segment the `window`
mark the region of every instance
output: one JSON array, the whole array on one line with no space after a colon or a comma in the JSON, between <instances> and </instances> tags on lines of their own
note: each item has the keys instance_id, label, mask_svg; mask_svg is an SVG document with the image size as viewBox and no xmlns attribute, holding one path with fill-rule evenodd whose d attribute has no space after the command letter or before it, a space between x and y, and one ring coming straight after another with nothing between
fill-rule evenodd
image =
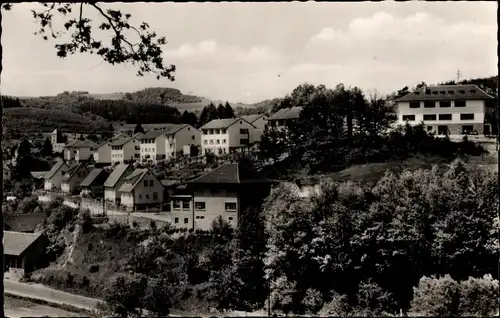
<instances>
[{"instance_id":1,"label":"window","mask_svg":"<svg viewBox=\"0 0 500 318\"><path fill-rule=\"evenodd\" d=\"M465 94L465 90L460 90L458 91L462 94Z\"/></svg>"},{"instance_id":2,"label":"window","mask_svg":"<svg viewBox=\"0 0 500 318\"><path fill-rule=\"evenodd\" d=\"M466 134L471 133L474 129L475 128L471 125L466 125L462 126L462 134Z\"/></svg>"},{"instance_id":3,"label":"window","mask_svg":"<svg viewBox=\"0 0 500 318\"><path fill-rule=\"evenodd\" d=\"M236 211L237 205L236 207L236 203L232 202L231 203L227 202L225 204L225 210L228 211Z\"/></svg>"},{"instance_id":4,"label":"window","mask_svg":"<svg viewBox=\"0 0 500 318\"><path fill-rule=\"evenodd\" d=\"M468 114L460 114L460 119L463 120L473 120L474 118L474 114L472 113Z\"/></svg>"},{"instance_id":5,"label":"window","mask_svg":"<svg viewBox=\"0 0 500 318\"><path fill-rule=\"evenodd\" d=\"M218 138L217 140L217 144L220 144L220 140Z\"/></svg>"},{"instance_id":6,"label":"window","mask_svg":"<svg viewBox=\"0 0 500 318\"><path fill-rule=\"evenodd\" d=\"M452 120L452 114L440 114L439 116L439 120Z\"/></svg>"},{"instance_id":7,"label":"window","mask_svg":"<svg viewBox=\"0 0 500 318\"><path fill-rule=\"evenodd\" d=\"M424 114L423 117L424 120L429 121L436 120L437 115L435 114Z\"/></svg>"},{"instance_id":8,"label":"window","mask_svg":"<svg viewBox=\"0 0 500 318\"><path fill-rule=\"evenodd\" d=\"M466 101L464 100L458 100L456 101L455 102L455 107L465 107L466 105Z\"/></svg>"},{"instance_id":9,"label":"window","mask_svg":"<svg viewBox=\"0 0 500 318\"><path fill-rule=\"evenodd\" d=\"M427 101L425 102L424 103L424 108L434 108L435 106L435 102L433 101Z\"/></svg>"},{"instance_id":10,"label":"window","mask_svg":"<svg viewBox=\"0 0 500 318\"><path fill-rule=\"evenodd\" d=\"M223 139L222 143L225 144L226 144L226 139Z\"/></svg>"},{"instance_id":11,"label":"window","mask_svg":"<svg viewBox=\"0 0 500 318\"><path fill-rule=\"evenodd\" d=\"M220 134L220 129L215 129L215 134Z\"/></svg>"},{"instance_id":12,"label":"window","mask_svg":"<svg viewBox=\"0 0 500 318\"><path fill-rule=\"evenodd\" d=\"M477 92L475 91L477 90L473 89L469 91L471 92L470 93L474 94Z\"/></svg>"},{"instance_id":13,"label":"window","mask_svg":"<svg viewBox=\"0 0 500 318\"><path fill-rule=\"evenodd\" d=\"M226 134L226 129L222 129L221 132L222 134Z\"/></svg>"},{"instance_id":14,"label":"window","mask_svg":"<svg viewBox=\"0 0 500 318\"><path fill-rule=\"evenodd\" d=\"M204 216L196 216L196 219L204 219Z\"/></svg>"},{"instance_id":15,"label":"window","mask_svg":"<svg viewBox=\"0 0 500 318\"><path fill-rule=\"evenodd\" d=\"M183 210L189 210L190 208L190 201L186 200L184 202L183 200L182 206Z\"/></svg>"},{"instance_id":16,"label":"window","mask_svg":"<svg viewBox=\"0 0 500 318\"><path fill-rule=\"evenodd\" d=\"M200 210L204 211L206 208L206 203L204 202L195 202L195 208L196 210Z\"/></svg>"},{"instance_id":17,"label":"window","mask_svg":"<svg viewBox=\"0 0 500 318\"><path fill-rule=\"evenodd\" d=\"M149 180L149 186L152 187L154 186L154 180Z\"/></svg>"},{"instance_id":18,"label":"window","mask_svg":"<svg viewBox=\"0 0 500 318\"><path fill-rule=\"evenodd\" d=\"M140 146L135 146L135 150L140 150Z\"/></svg>"},{"instance_id":19,"label":"window","mask_svg":"<svg viewBox=\"0 0 500 318\"><path fill-rule=\"evenodd\" d=\"M207 140L204 140L204 141L205 146L208 142Z\"/></svg>"},{"instance_id":20,"label":"window","mask_svg":"<svg viewBox=\"0 0 500 318\"><path fill-rule=\"evenodd\" d=\"M188 224L188 218L184 218L184 224Z\"/></svg>"},{"instance_id":21,"label":"window","mask_svg":"<svg viewBox=\"0 0 500 318\"><path fill-rule=\"evenodd\" d=\"M174 220L175 224L178 224L179 223L179 219L177 216Z\"/></svg>"},{"instance_id":22,"label":"window","mask_svg":"<svg viewBox=\"0 0 500 318\"><path fill-rule=\"evenodd\" d=\"M432 126L427 126L427 130L428 132L432 131Z\"/></svg>"},{"instance_id":23,"label":"window","mask_svg":"<svg viewBox=\"0 0 500 318\"><path fill-rule=\"evenodd\" d=\"M453 95L454 93L454 91L450 90L449 89L448 94L449 94Z\"/></svg>"},{"instance_id":24,"label":"window","mask_svg":"<svg viewBox=\"0 0 500 318\"><path fill-rule=\"evenodd\" d=\"M142 199L142 194L139 194L139 199Z\"/></svg>"},{"instance_id":25,"label":"window","mask_svg":"<svg viewBox=\"0 0 500 318\"><path fill-rule=\"evenodd\" d=\"M415 115L403 115L402 118L403 121L415 121Z\"/></svg>"},{"instance_id":26,"label":"window","mask_svg":"<svg viewBox=\"0 0 500 318\"><path fill-rule=\"evenodd\" d=\"M447 92L443 91L438 92L442 95L446 95L444 94Z\"/></svg>"},{"instance_id":27,"label":"window","mask_svg":"<svg viewBox=\"0 0 500 318\"><path fill-rule=\"evenodd\" d=\"M191 138L193 141L195 139L195 135L192 135Z\"/></svg>"},{"instance_id":28,"label":"window","mask_svg":"<svg viewBox=\"0 0 500 318\"><path fill-rule=\"evenodd\" d=\"M148 180L144 180L144 187L148 187Z\"/></svg>"},{"instance_id":29,"label":"window","mask_svg":"<svg viewBox=\"0 0 500 318\"><path fill-rule=\"evenodd\" d=\"M233 217L228 217L228 220L231 221L233 220Z\"/></svg>"},{"instance_id":30,"label":"window","mask_svg":"<svg viewBox=\"0 0 500 318\"><path fill-rule=\"evenodd\" d=\"M213 144L213 140L210 140L210 144Z\"/></svg>"},{"instance_id":31,"label":"window","mask_svg":"<svg viewBox=\"0 0 500 318\"><path fill-rule=\"evenodd\" d=\"M248 134L248 132L249 134L248 129L240 129L240 134Z\"/></svg>"},{"instance_id":32,"label":"window","mask_svg":"<svg viewBox=\"0 0 500 318\"><path fill-rule=\"evenodd\" d=\"M437 91L433 91L432 93L433 95L437 95L439 93Z\"/></svg>"},{"instance_id":33,"label":"window","mask_svg":"<svg viewBox=\"0 0 500 318\"><path fill-rule=\"evenodd\" d=\"M158 194L159 193L155 192L153 194L153 200L158 200Z\"/></svg>"},{"instance_id":34,"label":"window","mask_svg":"<svg viewBox=\"0 0 500 318\"><path fill-rule=\"evenodd\" d=\"M409 105L410 108L420 108L420 102L410 102Z\"/></svg>"},{"instance_id":35,"label":"window","mask_svg":"<svg viewBox=\"0 0 500 318\"><path fill-rule=\"evenodd\" d=\"M439 103L440 107L451 107L451 102L449 101L440 101Z\"/></svg>"},{"instance_id":36,"label":"window","mask_svg":"<svg viewBox=\"0 0 500 318\"><path fill-rule=\"evenodd\" d=\"M148 200L150 198L149 195L149 194L147 194L145 195Z\"/></svg>"},{"instance_id":37,"label":"window","mask_svg":"<svg viewBox=\"0 0 500 318\"><path fill-rule=\"evenodd\" d=\"M248 139L240 139L240 144L244 145L248 145Z\"/></svg>"},{"instance_id":38,"label":"window","mask_svg":"<svg viewBox=\"0 0 500 318\"><path fill-rule=\"evenodd\" d=\"M180 210L181 206L181 205L180 201L176 200L174 200L173 203L173 209L176 210Z\"/></svg>"}]
</instances>

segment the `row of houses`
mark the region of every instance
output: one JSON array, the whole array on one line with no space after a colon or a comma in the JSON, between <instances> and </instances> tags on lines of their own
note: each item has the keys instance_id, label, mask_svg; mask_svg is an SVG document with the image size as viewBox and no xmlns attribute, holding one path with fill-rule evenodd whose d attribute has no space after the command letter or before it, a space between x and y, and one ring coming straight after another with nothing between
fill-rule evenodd
<instances>
[{"instance_id":1,"label":"row of houses","mask_svg":"<svg viewBox=\"0 0 500 318\"><path fill-rule=\"evenodd\" d=\"M45 176L44 189L48 191L60 191L66 195L79 195L83 197L89 196L95 199L103 200L109 205L120 208L130 212L158 212L166 210L171 210L172 226L180 228L188 228L208 230L213 220L220 215L236 228L241 213L246 212L253 207L258 208L261 201L268 195L273 182L251 169L246 167L240 163L227 163L195 179L182 184L166 180L160 180L149 168L140 168L131 164L119 164L111 169L88 167L83 163L75 163L71 165L62 160L57 162Z\"/></svg>"}]
</instances>

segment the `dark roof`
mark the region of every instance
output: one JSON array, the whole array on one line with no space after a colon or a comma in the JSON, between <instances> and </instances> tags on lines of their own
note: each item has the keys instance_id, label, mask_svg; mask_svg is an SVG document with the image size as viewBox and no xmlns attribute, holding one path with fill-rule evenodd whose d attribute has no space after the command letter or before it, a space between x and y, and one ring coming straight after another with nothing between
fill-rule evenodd
<instances>
[{"instance_id":1,"label":"dark roof","mask_svg":"<svg viewBox=\"0 0 500 318\"><path fill-rule=\"evenodd\" d=\"M488 94L474 84L466 84L462 85L441 85L424 87L394 100L397 102L424 101L461 100L480 100L493 99L494 97Z\"/></svg>"},{"instance_id":2,"label":"dark roof","mask_svg":"<svg viewBox=\"0 0 500 318\"><path fill-rule=\"evenodd\" d=\"M119 180L124 174L128 169L129 171L133 168L130 165L126 164L118 164L114 169L107 179L104 184L105 187L114 187Z\"/></svg>"},{"instance_id":3,"label":"dark roof","mask_svg":"<svg viewBox=\"0 0 500 318\"><path fill-rule=\"evenodd\" d=\"M171 124L173 125L169 126L165 132L166 135L172 135L176 133L182 129L189 126L194 129L197 130L197 129L187 124Z\"/></svg>"},{"instance_id":4,"label":"dark roof","mask_svg":"<svg viewBox=\"0 0 500 318\"><path fill-rule=\"evenodd\" d=\"M146 169L136 169L136 170L127 176L125 178L125 183L120 187L119 191L122 192L129 192L133 190L136 186L144 177L148 172L150 170Z\"/></svg>"},{"instance_id":5,"label":"dark roof","mask_svg":"<svg viewBox=\"0 0 500 318\"><path fill-rule=\"evenodd\" d=\"M42 235L40 234L27 233L8 231L4 231L4 255L12 255L19 256Z\"/></svg>"},{"instance_id":6,"label":"dark roof","mask_svg":"<svg viewBox=\"0 0 500 318\"><path fill-rule=\"evenodd\" d=\"M56 160L58 161L53 165L51 169L44 177L45 179L49 179L53 177L64 165L66 165L64 161L60 160Z\"/></svg>"},{"instance_id":7,"label":"dark roof","mask_svg":"<svg viewBox=\"0 0 500 318\"><path fill-rule=\"evenodd\" d=\"M229 119L215 119L206 124L199 129L222 129L227 128L239 120L243 120L247 122L247 123L249 122L242 118L233 118ZM249 124L253 126L250 122Z\"/></svg>"},{"instance_id":8,"label":"dark roof","mask_svg":"<svg viewBox=\"0 0 500 318\"><path fill-rule=\"evenodd\" d=\"M94 168L89 174L80 184L81 187L89 187L95 185L100 185L102 186L108 177L109 175L107 171L103 169L98 168Z\"/></svg>"},{"instance_id":9,"label":"dark roof","mask_svg":"<svg viewBox=\"0 0 500 318\"><path fill-rule=\"evenodd\" d=\"M141 124L142 127L145 131L150 130L165 129L175 124L169 123L159 123L157 124ZM118 128L118 131L134 131L137 124L124 124L123 126Z\"/></svg>"},{"instance_id":10,"label":"dark roof","mask_svg":"<svg viewBox=\"0 0 500 318\"><path fill-rule=\"evenodd\" d=\"M67 148L97 148L98 145L94 142L89 140L76 140L66 145Z\"/></svg>"},{"instance_id":11,"label":"dark roof","mask_svg":"<svg viewBox=\"0 0 500 318\"><path fill-rule=\"evenodd\" d=\"M155 139L162 134L166 132L163 130L150 130L146 132L144 134L137 139L143 140L150 139Z\"/></svg>"},{"instance_id":12,"label":"dark roof","mask_svg":"<svg viewBox=\"0 0 500 318\"><path fill-rule=\"evenodd\" d=\"M9 231L24 232L34 232L36 228L39 224L42 224L45 218L45 213L42 212L40 213L5 214L4 217L4 223L6 227Z\"/></svg>"},{"instance_id":13,"label":"dark roof","mask_svg":"<svg viewBox=\"0 0 500 318\"><path fill-rule=\"evenodd\" d=\"M298 119L303 108L304 107L296 106L298 107L284 108L279 110L268 118L268 120L279 120L294 119Z\"/></svg>"},{"instance_id":14,"label":"dark roof","mask_svg":"<svg viewBox=\"0 0 500 318\"><path fill-rule=\"evenodd\" d=\"M88 170L83 163L78 163L78 164L71 166L67 172L66 171L62 179L63 180L70 180L81 167L84 167L88 172Z\"/></svg>"},{"instance_id":15,"label":"dark roof","mask_svg":"<svg viewBox=\"0 0 500 318\"><path fill-rule=\"evenodd\" d=\"M255 122L258 119L263 116L266 116L263 114L254 114L252 115L248 115L242 116L240 117L244 119L248 122L251 123Z\"/></svg>"},{"instance_id":16,"label":"dark roof","mask_svg":"<svg viewBox=\"0 0 500 318\"><path fill-rule=\"evenodd\" d=\"M258 172L252 169L247 167L240 163L227 163L195 179L188 181L189 184L234 184L257 183L268 183L272 181L263 176Z\"/></svg>"},{"instance_id":17,"label":"dark roof","mask_svg":"<svg viewBox=\"0 0 500 318\"><path fill-rule=\"evenodd\" d=\"M111 141L111 146L122 146L130 141L136 137L122 137Z\"/></svg>"}]
</instances>

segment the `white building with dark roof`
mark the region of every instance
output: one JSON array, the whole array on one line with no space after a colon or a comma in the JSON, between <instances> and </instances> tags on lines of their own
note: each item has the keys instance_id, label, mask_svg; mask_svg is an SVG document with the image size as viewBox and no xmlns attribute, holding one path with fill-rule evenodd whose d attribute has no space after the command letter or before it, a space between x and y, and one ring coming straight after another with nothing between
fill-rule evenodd
<instances>
[{"instance_id":1,"label":"white building with dark roof","mask_svg":"<svg viewBox=\"0 0 500 318\"><path fill-rule=\"evenodd\" d=\"M491 119L493 109L487 105L486 101L494 98L475 85L469 84L464 85L447 85L425 86L408 94L396 99L398 114L398 123L403 125L407 123L411 125L417 125L423 122L426 130L430 132L434 132L440 135L445 135L449 134L454 135L473 132L476 131L479 135L487 134L491 134L492 130Z\"/></svg>"},{"instance_id":2,"label":"white building with dark roof","mask_svg":"<svg viewBox=\"0 0 500 318\"><path fill-rule=\"evenodd\" d=\"M64 159L69 161L70 160L74 160L78 162L87 160L93 156L93 152L99 146L95 142L88 140L75 140L65 146L64 153Z\"/></svg>"},{"instance_id":3,"label":"white building with dark roof","mask_svg":"<svg viewBox=\"0 0 500 318\"><path fill-rule=\"evenodd\" d=\"M202 131L201 140L202 154L211 153L217 155L228 154L233 152L236 150L244 148L248 148L251 143L252 131L257 128L243 118L234 118L230 119L217 119L211 121L199 129Z\"/></svg>"},{"instance_id":4,"label":"white building with dark roof","mask_svg":"<svg viewBox=\"0 0 500 318\"><path fill-rule=\"evenodd\" d=\"M162 184L154 174L148 169L136 169L131 173L125 177L122 185L119 189L121 200L121 205L125 207L129 211L161 211L163 202L164 188Z\"/></svg>"},{"instance_id":5,"label":"white building with dark roof","mask_svg":"<svg viewBox=\"0 0 500 318\"><path fill-rule=\"evenodd\" d=\"M137 136L127 137L123 137L110 141L111 151L111 163L129 163L140 160L140 154L141 146L140 148L141 143L139 139L141 135Z\"/></svg>"},{"instance_id":6,"label":"white building with dark roof","mask_svg":"<svg viewBox=\"0 0 500 318\"><path fill-rule=\"evenodd\" d=\"M265 130L266 126L268 123L267 118L268 120L268 116L264 114L255 114L253 115L249 115L243 116L241 117L251 124L256 127L256 128L252 130L250 138L250 143L255 143L260 141L261 137L261 136Z\"/></svg>"},{"instance_id":7,"label":"white building with dark roof","mask_svg":"<svg viewBox=\"0 0 500 318\"><path fill-rule=\"evenodd\" d=\"M120 198L119 189L123 184L126 176L127 176L134 171L133 165L125 164L117 164L111 173L104 183L104 189L105 193L104 194L105 200L113 204L118 205L120 202Z\"/></svg>"}]
</instances>

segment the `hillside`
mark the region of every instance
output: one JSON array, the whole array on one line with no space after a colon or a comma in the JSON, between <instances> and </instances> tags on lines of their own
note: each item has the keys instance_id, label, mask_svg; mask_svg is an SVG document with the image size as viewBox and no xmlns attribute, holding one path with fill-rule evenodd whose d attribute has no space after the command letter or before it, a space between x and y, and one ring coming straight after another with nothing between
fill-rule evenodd
<instances>
[{"instance_id":1,"label":"hillside","mask_svg":"<svg viewBox=\"0 0 500 318\"><path fill-rule=\"evenodd\" d=\"M67 132L90 132L106 130L108 123L104 119L92 114L82 115L71 111L54 108L50 109L22 107L8 108L3 110L3 116L2 123L4 128L4 132L11 132L18 131L19 133L50 132L56 128L60 128Z\"/></svg>"}]
</instances>

